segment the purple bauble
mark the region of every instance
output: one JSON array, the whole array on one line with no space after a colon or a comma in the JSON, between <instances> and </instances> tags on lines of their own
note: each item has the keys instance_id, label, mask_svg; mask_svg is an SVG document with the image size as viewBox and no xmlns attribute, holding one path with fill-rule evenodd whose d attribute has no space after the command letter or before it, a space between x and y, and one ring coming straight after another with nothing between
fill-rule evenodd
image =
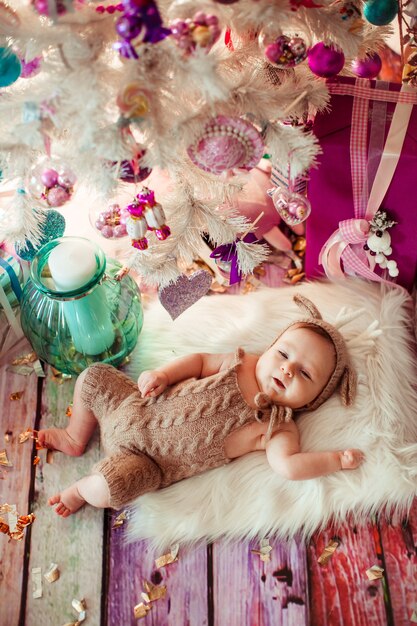
<instances>
[{"instance_id":1,"label":"purple bauble","mask_svg":"<svg viewBox=\"0 0 417 626\"><path fill-rule=\"evenodd\" d=\"M58 179L58 173L55 169L49 168L44 170L41 174L41 180L43 184L44 185L48 188L52 187L57 183Z\"/></svg>"},{"instance_id":2,"label":"purple bauble","mask_svg":"<svg viewBox=\"0 0 417 626\"><path fill-rule=\"evenodd\" d=\"M343 69L345 58L343 52L339 51L332 47L326 45L322 42L319 42L310 49L308 53L308 64L312 72L316 75L325 78L329 78L338 74Z\"/></svg>"},{"instance_id":3,"label":"purple bauble","mask_svg":"<svg viewBox=\"0 0 417 626\"><path fill-rule=\"evenodd\" d=\"M371 79L377 77L381 70L382 62L380 56L376 53L372 53L361 59L356 59L351 63L352 70L358 77Z\"/></svg>"},{"instance_id":4,"label":"purple bauble","mask_svg":"<svg viewBox=\"0 0 417 626\"><path fill-rule=\"evenodd\" d=\"M138 36L141 30L142 23L136 16L130 15L125 15L118 18L115 27L117 32L122 39L129 40L133 39Z\"/></svg>"}]
</instances>

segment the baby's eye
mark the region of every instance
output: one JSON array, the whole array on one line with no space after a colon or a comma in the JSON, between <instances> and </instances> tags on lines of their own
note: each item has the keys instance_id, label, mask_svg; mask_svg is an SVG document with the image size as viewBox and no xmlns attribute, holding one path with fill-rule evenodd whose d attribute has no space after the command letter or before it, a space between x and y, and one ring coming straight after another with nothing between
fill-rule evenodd
<instances>
[{"instance_id":1,"label":"baby's eye","mask_svg":"<svg viewBox=\"0 0 417 626\"><path fill-rule=\"evenodd\" d=\"M281 350L278 351L281 356L285 359L289 358L288 357L288 355L284 352Z\"/></svg>"},{"instance_id":2,"label":"baby's eye","mask_svg":"<svg viewBox=\"0 0 417 626\"><path fill-rule=\"evenodd\" d=\"M312 380L310 375L309 374L309 373L304 370L301 370L301 375L305 378L309 380Z\"/></svg>"}]
</instances>

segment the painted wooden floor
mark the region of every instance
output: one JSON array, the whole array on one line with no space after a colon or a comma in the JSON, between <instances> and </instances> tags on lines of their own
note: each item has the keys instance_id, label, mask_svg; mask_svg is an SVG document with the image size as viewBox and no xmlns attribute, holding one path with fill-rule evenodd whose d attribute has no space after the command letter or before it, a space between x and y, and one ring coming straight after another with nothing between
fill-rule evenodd
<instances>
[{"instance_id":1,"label":"painted wooden floor","mask_svg":"<svg viewBox=\"0 0 417 626\"><path fill-rule=\"evenodd\" d=\"M337 530L330 528L316 535L307 546L302 541L280 542L270 538L270 562L264 562L252 550L260 547L256 542L223 543L180 550L177 562L158 569L154 560L161 555L144 542L127 545L124 541L125 525L112 529L115 514L86 508L67 520L60 519L46 504L47 497L86 472L100 455L97 438L83 457L74 459L55 452L51 463L46 463L46 450L36 451L32 439L19 444L19 434L27 429L66 424L66 408L71 400L74 381L55 380L50 372L45 380L11 373L4 368L0 371L1 423L1 450L5 450L12 467L1 466L0 503L15 504L19 514L34 513L37 519L25 532L25 538L19 543L0 533L0 626L61 626L76 623L77 616L71 605L73 599L86 601L86 626L132 626L139 623L150 626L301 626L309 624L316 626L361 626L408 625L417 620L417 568L417 505L409 518L393 526L384 521L370 522L366 528L344 527ZM134 616L134 606L141 602L145 581L167 588L166 597L154 602L147 616L137 622ZM340 544L326 566L319 565L318 558L327 544L337 534ZM33 598L32 571L41 567L42 597ZM365 571L375 564L384 568L384 579L369 581ZM61 577L50 584L43 576L52 562L58 565ZM11 401L10 394L23 391L21 399ZM41 462L34 466L33 460L38 454Z\"/></svg>"}]
</instances>

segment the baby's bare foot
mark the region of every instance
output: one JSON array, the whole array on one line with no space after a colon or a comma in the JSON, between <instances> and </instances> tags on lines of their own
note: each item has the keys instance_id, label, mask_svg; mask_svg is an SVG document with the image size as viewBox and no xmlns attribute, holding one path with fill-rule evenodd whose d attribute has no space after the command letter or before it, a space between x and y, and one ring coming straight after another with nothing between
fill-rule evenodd
<instances>
[{"instance_id":1,"label":"baby's bare foot","mask_svg":"<svg viewBox=\"0 0 417 626\"><path fill-rule=\"evenodd\" d=\"M61 493L55 495L48 499L48 504L52 506L57 503L55 510L57 514L63 517L67 517L80 509L86 502L84 498L80 494L75 483Z\"/></svg>"},{"instance_id":2,"label":"baby's bare foot","mask_svg":"<svg viewBox=\"0 0 417 626\"><path fill-rule=\"evenodd\" d=\"M85 446L78 443L70 436L66 429L53 428L49 429L41 430L38 433L38 441L41 446L47 448L60 451L71 456L80 456L84 453Z\"/></svg>"},{"instance_id":3,"label":"baby's bare foot","mask_svg":"<svg viewBox=\"0 0 417 626\"><path fill-rule=\"evenodd\" d=\"M363 452L357 449L350 449L339 452L339 456L341 464L341 469L354 469L358 467L364 460L364 456Z\"/></svg>"}]
</instances>

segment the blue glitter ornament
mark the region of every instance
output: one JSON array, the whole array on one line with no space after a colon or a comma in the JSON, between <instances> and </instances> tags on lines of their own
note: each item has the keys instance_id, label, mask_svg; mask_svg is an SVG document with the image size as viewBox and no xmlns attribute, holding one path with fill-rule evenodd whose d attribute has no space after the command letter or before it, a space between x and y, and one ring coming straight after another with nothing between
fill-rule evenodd
<instances>
[{"instance_id":1,"label":"blue glitter ornament","mask_svg":"<svg viewBox=\"0 0 417 626\"><path fill-rule=\"evenodd\" d=\"M398 12L398 5L397 0L369 0L364 3L363 14L369 23L379 26L386 25L390 23L394 19Z\"/></svg>"},{"instance_id":2,"label":"blue glitter ornament","mask_svg":"<svg viewBox=\"0 0 417 626\"><path fill-rule=\"evenodd\" d=\"M36 248L30 241L26 240L22 246L16 246L16 252L20 258L26 261L32 261L33 258L38 251L43 245L52 240L63 236L66 224L64 217L57 211L52 209L47 212L47 218L45 222L41 227L42 233L39 244Z\"/></svg>"},{"instance_id":3,"label":"blue glitter ornament","mask_svg":"<svg viewBox=\"0 0 417 626\"><path fill-rule=\"evenodd\" d=\"M21 63L17 55L8 48L0 47L0 87L6 87L10 85L16 81L19 77L21 73Z\"/></svg>"}]
</instances>

